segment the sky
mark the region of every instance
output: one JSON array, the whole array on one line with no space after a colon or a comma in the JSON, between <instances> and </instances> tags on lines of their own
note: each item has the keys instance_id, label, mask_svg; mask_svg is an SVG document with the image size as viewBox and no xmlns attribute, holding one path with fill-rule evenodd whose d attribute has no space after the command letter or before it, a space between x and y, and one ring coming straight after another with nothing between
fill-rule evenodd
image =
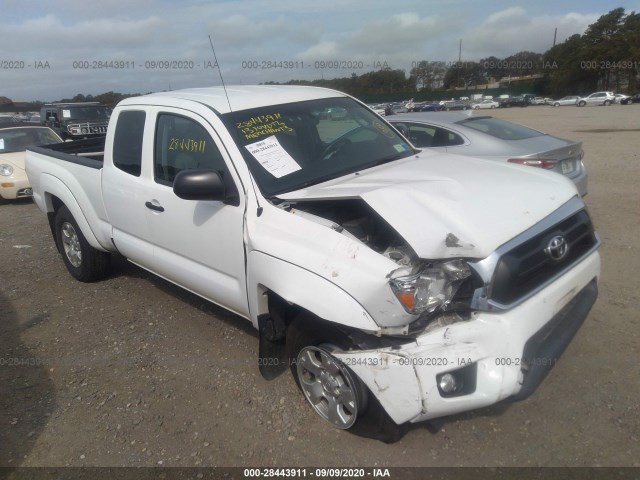
<instances>
[{"instance_id":1,"label":"sky","mask_svg":"<svg viewBox=\"0 0 640 480\"><path fill-rule=\"evenodd\" d=\"M461 59L470 61L493 56L503 58L523 50L542 53L552 46L555 27L558 42L583 31L600 16L617 7L623 7L627 12L640 11L640 0L538 0L534 1L472 0L279 0L275 2L252 0L126 0L81 1L73 0L0 0L0 95L16 101L49 101L72 97L78 93L95 95L106 92L141 93L221 84L220 72L226 85L306 79L345 77L387 67L408 71L421 60L456 61L462 44ZM212 44L220 67L216 68Z\"/></svg>"}]
</instances>

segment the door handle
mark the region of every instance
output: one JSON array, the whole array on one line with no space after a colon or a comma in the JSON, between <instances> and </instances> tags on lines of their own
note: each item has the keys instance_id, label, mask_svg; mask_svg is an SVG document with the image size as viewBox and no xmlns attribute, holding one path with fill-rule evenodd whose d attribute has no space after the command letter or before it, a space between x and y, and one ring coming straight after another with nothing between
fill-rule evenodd
<instances>
[{"instance_id":1,"label":"door handle","mask_svg":"<svg viewBox=\"0 0 640 480\"><path fill-rule=\"evenodd\" d=\"M145 204L146 207L152 210L160 212L164 212L164 208L162 206L156 205L149 201L148 200Z\"/></svg>"}]
</instances>

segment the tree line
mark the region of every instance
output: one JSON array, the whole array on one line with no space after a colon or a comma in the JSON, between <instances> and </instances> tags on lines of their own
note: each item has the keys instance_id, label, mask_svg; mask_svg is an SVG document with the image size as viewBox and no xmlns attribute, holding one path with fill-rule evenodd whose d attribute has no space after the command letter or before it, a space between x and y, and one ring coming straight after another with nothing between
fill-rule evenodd
<instances>
[{"instance_id":1,"label":"tree line","mask_svg":"<svg viewBox=\"0 0 640 480\"><path fill-rule=\"evenodd\" d=\"M601 17L587 28L584 34L576 34L543 53L523 51L504 58L492 56L475 61L448 62L424 60L414 63L407 78L404 70L386 68L361 75L353 74L349 77L308 81L292 80L285 83L295 85L314 85L337 89L353 95L392 94L398 92L435 92L457 88L473 89L491 84L507 83L514 79L530 78L535 93L550 95L584 94L597 90L626 90L630 93L636 93L640 84L640 14L633 12L627 14L623 8L616 8Z\"/></svg>"}]
</instances>

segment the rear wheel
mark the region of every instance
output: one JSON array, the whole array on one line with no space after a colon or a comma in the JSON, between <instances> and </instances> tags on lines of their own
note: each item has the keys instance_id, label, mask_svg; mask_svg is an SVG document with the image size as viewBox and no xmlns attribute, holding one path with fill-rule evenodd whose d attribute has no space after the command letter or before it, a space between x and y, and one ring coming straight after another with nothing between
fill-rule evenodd
<instances>
[{"instance_id":1,"label":"rear wheel","mask_svg":"<svg viewBox=\"0 0 640 480\"><path fill-rule=\"evenodd\" d=\"M608 106L611 105L611 101L607 100L604 101L604 106Z\"/></svg>"},{"instance_id":2,"label":"rear wheel","mask_svg":"<svg viewBox=\"0 0 640 480\"><path fill-rule=\"evenodd\" d=\"M584 101L580 101L578 104L579 107L583 107L586 106L586 102Z\"/></svg>"},{"instance_id":3,"label":"rear wheel","mask_svg":"<svg viewBox=\"0 0 640 480\"><path fill-rule=\"evenodd\" d=\"M295 381L307 400L318 415L333 426L340 429L348 429L354 434L376 439L389 443L397 441L401 438L406 430L404 426L397 425L388 415L377 400L349 367L331 353L336 350L347 350L349 342L343 334L329 324L323 322L307 312L302 312L288 328L286 341L291 371Z\"/></svg>"},{"instance_id":4,"label":"rear wheel","mask_svg":"<svg viewBox=\"0 0 640 480\"><path fill-rule=\"evenodd\" d=\"M92 247L87 241L74 218L66 206L62 206L58 211L55 218L55 225L56 241L66 267L70 274L78 280L85 282L91 282L104 278L108 271L110 260L110 254L100 251Z\"/></svg>"}]
</instances>

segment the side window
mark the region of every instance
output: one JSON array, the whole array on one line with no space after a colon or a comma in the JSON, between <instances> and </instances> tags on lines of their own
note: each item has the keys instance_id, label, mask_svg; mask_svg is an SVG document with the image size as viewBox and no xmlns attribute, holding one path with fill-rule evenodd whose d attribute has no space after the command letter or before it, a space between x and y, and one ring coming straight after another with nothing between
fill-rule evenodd
<instances>
[{"instance_id":1,"label":"side window","mask_svg":"<svg viewBox=\"0 0 640 480\"><path fill-rule=\"evenodd\" d=\"M464 144L464 139L459 135L451 131L441 128L437 128L434 135L433 140L432 147L443 147L460 145Z\"/></svg>"},{"instance_id":2,"label":"side window","mask_svg":"<svg viewBox=\"0 0 640 480\"><path fill-rule=\"evenodd\" d=\"M182 170L189 169L211 169L226 172L227 170L223 157L211 137L202 125L189 118L173 114L158 114L156 128L154 158L154 176L157 183L172 185L176 174Z\"/></svg>"},{"instance_id":3,"label":"side window","mask_svg":"<svg viewBox=\"0 0 640 480\"><path fill-rule=\"evenodd\" d=\"M420 124L407 124L408 130L408 138L416 147L423 148L427 148L432 147L432 143L433 141L436 128L432 126Z\"/></svg>"},{"instance_id":4,"label":"side window","mask_svg":"<svg viewBox=\"0 0 640 480\"><path fill-rule=\"evenodd\" d=\"M113 154L113 160L115 167L132 175L140 176L141 170L143 137L145 118L145 111L135 110L121 112L118 118L114 137Z\"/></svg>"}]
</instances>

